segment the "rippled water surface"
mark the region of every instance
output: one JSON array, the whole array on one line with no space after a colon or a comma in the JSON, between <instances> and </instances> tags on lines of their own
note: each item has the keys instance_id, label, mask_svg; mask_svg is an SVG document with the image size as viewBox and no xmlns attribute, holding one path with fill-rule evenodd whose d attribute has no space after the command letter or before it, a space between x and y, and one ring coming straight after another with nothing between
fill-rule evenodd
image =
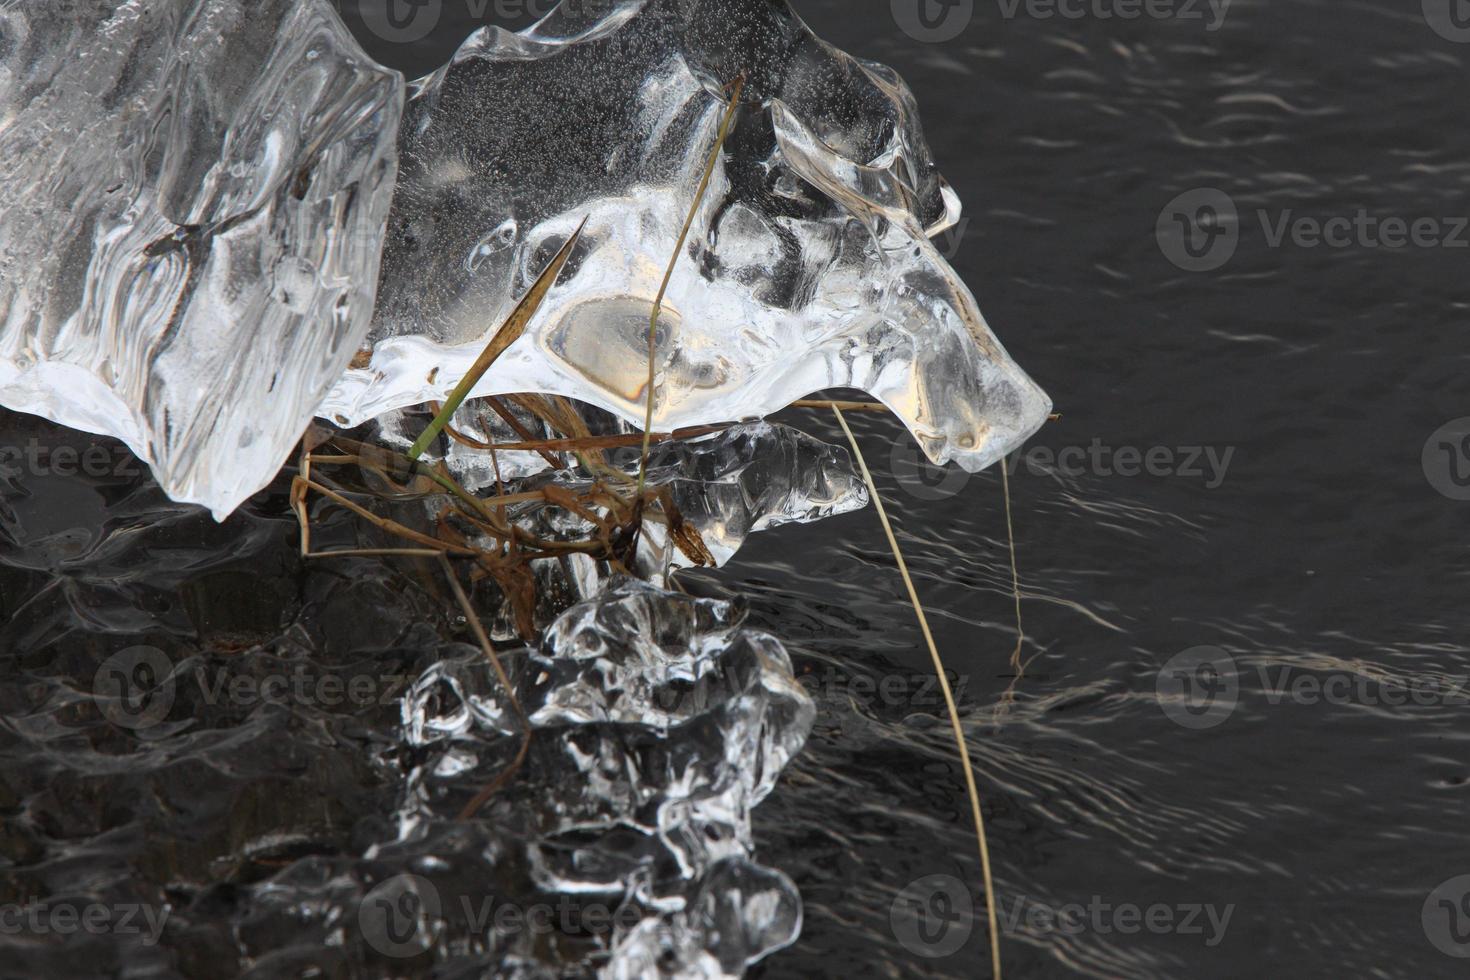
<instances>
[{"instance_id":1,"label":"rippled water surface","mask_svg":"<svg viewBox=\"0 0 1470 980\"><path fill-rule=\"evenodd\" d=\"M1024 626L1022 675L1008 666L1017 635L1001 474L945 474L920 464L902 427L882 415L853 417L958 691L987 819L1007 974L1014 977L1451 977L1469 954L1470 873L1470 709L1466 542L1470 449L1451 422L1469 415L1470 129L1465 123L1470 47L1435 32L1417 0L1234 2L1216 28L1205 3L1199 19L1099 16L1118 5L1068 5L1083 16L1036 17L1037 6L976 0L958 36L932 43L905 34L886 1L804 0L797 8L834 45L896 66L916 91L936 158L968 206L951 254L1011 354L1054 396L1060 413L1016 460L1009 482ZM87 477L32 472L8 478L1 503L0 860L8 902L83 892L186 909L166 948L93 939L62 954L15 946L22 974L199 976L251 949L259 977L340 971L330 924L301 925L255 887L288 871L282 890L326 896L348 866L380 860L413 758L396 741L403 689L438 660L467 654L442 606L417 599L369 561L331 569L302 566L282 488L262 495L224 526L173 506L113 453ZM751 976L984 976L989 966L977 858L959 769L927 655L872 511L756 535L727 570L690 577L699 590L741 596L751 625L782 638L817 711L814 733L753 816L757 858L793 879L805 908L800 941L753 966ZM114 727L66 728L70 679L134 641L215 666L265 641L343 673L371 675L382 698L348 708L234 712L199 704L205 722L162 757L125 752ZM439 33L412 51L375 50L405 68L447 54L474 19L448 0ZM97 441L5 414L3 444L88 447ZM934 890L910 885L935 874L954 877L977 917L945 927ZM892 912L898 898L919 895L929 931L917 939ZM444 825L433 845L448 854L500 846ZM833 443L843 435L823 414L790 412L784 420ZM1237 218L1179 227L1225 197ZM1315 241L1303 219L1337 223L1338 245ZM1399 248L1389 219L1431 221Z\"/></svg>"}]
</instances>

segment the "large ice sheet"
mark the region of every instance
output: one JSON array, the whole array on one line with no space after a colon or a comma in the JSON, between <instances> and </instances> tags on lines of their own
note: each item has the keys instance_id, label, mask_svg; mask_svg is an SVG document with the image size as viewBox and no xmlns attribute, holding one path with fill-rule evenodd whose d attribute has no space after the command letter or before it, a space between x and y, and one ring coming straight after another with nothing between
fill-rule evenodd
<instances>
[{"instance_id":1,"label":"large ice sheet","mask_svg":"<svg viewBox=\"0 0 1470 980\"><path fill-rule=\"evenodd\" d=\"M368 60L326 0L8 0L0 3L0 405L47 416L70 426L117 436L152 465L161 485L176 499L204 503L221 517L272 478L328 388L341 374L369 328L385 220L396 172L396 140L403 96L400 76Z\"/></svg>"},{"instance_id":2,"label":"large ice sheet","mask_svg":"<svg viewBox=\"0 0 1470 980\"><path fill-rule=\"evenodd\" d=\"M505 314L585 215L589 222L569 266L529 329L476 387L478 395L531 390L566 394L601 406L641 426L647 393L647 332L654 299L714 141L730 83L747 74L738 117L671 283L660 320L655 422L660 429L762 415L818 389L847 385L873 393L904 419L931 458L979 469L1013 448L1045 421L1050 400L1011 360L989 331L971 294L926 237L956 221L959 203L934 168L909 90L891 69L847 56L815 38L783 0L569 0L521 35L490 27L471 36L450 64L415 85L403 124L402 169L391 218L370 350L323 403L322 415L352 425L387 410L441 397L461 378Z\"/></svg>"}]
</instances>

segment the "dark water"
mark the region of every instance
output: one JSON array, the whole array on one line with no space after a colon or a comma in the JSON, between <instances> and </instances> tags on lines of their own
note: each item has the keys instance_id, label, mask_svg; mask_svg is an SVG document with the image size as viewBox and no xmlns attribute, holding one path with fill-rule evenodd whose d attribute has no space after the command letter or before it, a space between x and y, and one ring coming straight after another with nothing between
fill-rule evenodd
<instances>
[{"instance_id":1,"label":"dark water","mask_svg":"<svg viewBox=\"0 0 1470 980\"><path fill-rule=\"evenodd\" d=\"M916 464L906 435L887 417L852 420L896 524L961 699L990 833L1007 974L1014 977L1462 976L1470 945L1470 800L1468 563L1470 449L1450 422L1469 416L1470 128L1465 124L1470 46L1436 34L1417 1L1233 3L1216 31L1205 3L1200 18L1106 18L1090 3L1076 19L980 0L955 38L931 44L905 34L886 1L805 0L797 8L834 45L897 66L917 93L935 155L968 207L952 258L1012 355L1052 393L1063 416L1034 439L1010 480L1025 630L1023 677L1007 666L1017 635L1000 474L946 475ZM122 754L105 724L74 731L36 705L83 696L58 681L135 641L214 665L267 636L291 636L341 673L374 675L385 692L446 654L437 605L416 608L368 562L333 571L303 569L279 486L222 527L171 506L117 455L85 476L32 469L0 501L0 657L4 658L0 855L8 895L91 893L184 907L172 951L89 942L63 956L17 955L0 974L145 975L172 967L200 976L236 955L210 922L233 914L239 890L300 860L391 836L380 823L398 799L381 760L398 708L219 714L170 760ZM949 874L983 905L968 808L927 659L874 514L867 512L756 537L714 584L747 597L754 622L783 638L820 710L815 734L754 818L759 860L792 876L806 904L802 940L753 969L755 977L986 975L984 918L905 946L889 912L912 881ZM1172 200L1204 187L1229 195L1238 220L1196 226L1187 243L1209 265L1236 249L1219 268L1192 272L1184 241L1155 229ZM447 0L439 33L413 50L374 52L406 68L448 53L474 19ZM6 414L4 444L88 447L97 441ZM236 925L240 943L266 949L290 929L268 916ZM842 434L821 414L787 419L834 443ZM1303 219L1336 223L1344 247L1316 243ZM259 966L258 976L298 975L305 967L284 955ZM1430 221L1400 248L1390 219ZM1187 197L1186 219L1221 198Z\"/></svg>"},{"instance_id":2,"label":"dark water","mask_svg":"<svg viewBox=\"0 0 1470 980\"><path fill-rule=\"evenodd\" d=\"M1452 247L1272 247L1255 212L1314 218L1438 218L1446 235L1470 210L1469 46L1438 37L1415 2L1331 3L1235 3L1215 33L1196 22L1003 19L995 3L979 3L968 31L946 45L915 44L879 15L858 19L840 5L807 5L813 26L837 45L896 65L918 92L936 157L967 203L970 220L954 258L1010 352L1053 394L1062 415L1032 446L1169 448L1182 471L1186 446L1233 450L1226 475L1116 476L1108 465L1074 475L1035 473L1024 463L1011 482L1029 663L1008 721L991 725L1014 638L1001 485L989 472L940 499L907 493L888 465L898 433L887 420L863 423L864 446L894 512L949 665L964 677L1002 913L1024 905L1234 906L1223 940L1146 927L1129 936L1116 913L1074 935L1023 926L1003 942L1011 975L1033 977L1451 977L1465 968L1432 945L1421 913L1432 889L1469 870L1467 699L1447 696L1470 669L1466 534L1470 503L1435 490L1420 457L1435 430L1470 413L1470 247ZM942 871L973 882L975 860L943 726L912 727L894 710L847 738L848 708L830 705L815 737L757 823L768 856L790 851L808 915L801 946L771 961L765 975L982 975L985 944L977 935L955 958L917 965L886 928L889 902L913 878ZM871 514L755 542L733 572L772 624L819 662L877 676L923 670L924 657ZM1154 225L1171 198L1200 186L1229 193L1241 214L1236 254L1217 271L1184 273L1163 256ZM1189 729L1169 719L1155 694L1161 664L1200 644L1228 652L1238 672L1238 705L1212 728ZM1306 677L1304 694L1268 697L1285 669L1288 689ZM1448 487L1448 456L1432 456L1438 485ZM1430 925L1444 934L1452 913L1435 907Z\"/></svg>"}]
</instances>

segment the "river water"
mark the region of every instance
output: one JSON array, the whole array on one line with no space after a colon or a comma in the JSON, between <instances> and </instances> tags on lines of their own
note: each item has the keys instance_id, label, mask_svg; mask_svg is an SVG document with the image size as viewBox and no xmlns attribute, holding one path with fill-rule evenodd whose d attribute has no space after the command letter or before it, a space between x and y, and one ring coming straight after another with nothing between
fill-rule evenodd
<instances>
[{"instance_id":1,"label":"river water","mask_svg":"<svg viewBox=\"0 0 1470 980\"><path fill-rule=\"evenodd\" d=\"M851 419L897 529L959 699L987 820L1007 976L1022 977L1459 976L1470 953L1470 773L1466 532L1470 515L1470 229L1469 29L1463 7L1410 0L1144 4L967 0L917 16L907 0L798 0L796 6L818 34L845 50L895 66L915 90L937 161L966 203L966 219L943 243L1013 357L1054 396L1059 414L1012 462L1009 486L1024 633L1022 673L1009 667L1017 627L1002 475L945 473L923 464L896 420L863 414ZM78 957L44 961L58 975L204 975L239 943L291 947L289 929L238 916L238 891L307 856L381 839L398 791L373 766L397 703L300 727L218 712L176 765L140 772L98 741L53 738L30 709L37 677L112 651L111 638L195 635L221 650L276 630L289 606L302 642L342 669L414 678L439 655L387 579L302 577L281 495L263 495L224 527L169 506L112 450L92 476L39 475L5 498L0 603L6 741L0 766L0 863L12 892L121 854L162 882L208 870L225 884L189 896L196 925L166 951L115 950L98 937ZM871 510L754 537L727 569L695 577L702 588L742 597L751 624L780 636L818 710L814 733L753 817L757 857L798 886L805 912L800 941L752 967L752 977L985 976L989 962L978 863L960 772L929 661L875 514ZM412 46L363 41L395 68L431 67L478 21L473 5L445 0L436 33ZM4 415L5 444L93 445L35 420ZM842 432L822 413L790 412L782 419L834 444ZM305 953L257 965L258 976L301 975ZM76 753L60 777L44 753Z\"/></svg>"}]
</instances>

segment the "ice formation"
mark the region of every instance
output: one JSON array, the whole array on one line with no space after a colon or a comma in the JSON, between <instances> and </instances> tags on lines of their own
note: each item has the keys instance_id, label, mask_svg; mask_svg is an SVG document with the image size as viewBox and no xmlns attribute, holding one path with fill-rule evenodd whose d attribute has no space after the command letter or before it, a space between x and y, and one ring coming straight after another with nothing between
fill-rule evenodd
<instances>
[{"instance_id":1,"label":"ice formation","mask_svg":"<svg viewBox=\"0 0 1470 980\"><path fill-rule=\"evenodd\" d=\"M753 863L749 810L771 792L783 767L801 749L814 719L813 701L794 680L786 651L774 637L742 627L740 614L726 601L693 598L626 578L564 613L547 631L547 643L520 662L517 693L537 734L524 777L493 806L492 822L514 821L516 813L534 814L524 838L496 842L494 878L483 865L487 848L435 849L439 866L415 871L443 896L467 886L481 896L518 867L545 903L562 894L624 911L619 927L593 939L598 973L606 977L739 977L747 964L796 940L802 909L796 889L782 873ZM473 654L426 671L404 701L405 737L418 764L411 773L400 841L380 847L374 857L413 851L465 792L491 776L517 738L516 721L481 656ZM551 962L525 934L470 935L452 911L444 917L442 946L453 949L467 943L492 954L498 976L518 962L575 974L578 957L565 950Z\"/></svg>"},{"instance_id":2,"label":"ice formation","mask_svg":"<svg viewBox=\"0 0 1470 980\"><path fill-rule=\"evenodd\" d=\"M396 173L396 138L403 97L401 77L369 60L326 0L28 0L0 4L0 405L120 438L152 465L161 485L176 499L205 503L221 517L266 483L280 467L330 385L340 377L370 322L384 227Z\"/></svg>"},{"instance_id":3,"label":"ice formation","mask_svg":"<svg viewBox=\"0 0 1470 980\"><path fill-rule=\"evenodd\" d=\"M535 731L526 765L468 822L456 815L516 754L522 729L499 680L436 586L393 559L366 555L309 561L296 557L292 521L271 498L248 501L228 524L166 498L140 468L68 478L33 468L8 474L0 465L0 531L17 545L0 551L0 571L33 593L0 628L0 647L14 659L0 761L9 771L5 845L14 886L49 903L91 902L168 908L167 932L156 946L125 933L85 936L86 947L0 938L0 955L17 975L171 974L192 963L207 975L297 976L726 977L797 938L803 909L792 881L758 853L750 818L804 742L814 714L781 643L746 623L738 606L584 568L548 596L543 643L500 642L500 658ZM844 451L764 421L661 449L653 469L714 548L751 530L860 505L862 485ZM134 702L99 691L99 668L138 643L158 643L157 691ZM380 547L378 530L337 507L323 507L315 524L322 549ZM0 443L39 437L45 453L88 445L82 434L20 415L0 415ZM489 582L473 590L477 608L493 607ZM406 520L419 501L406 499L391 513ZM553 576L569 571L555 558L542 560ZM123 721L162 708L147 725Z\"/></svg>"},{"instance_id":4,"label":"ice formation","mask_svg":"<svg viewBox=\"0 0 1470 980\"><path fill-rule=\"evenodd\" d=\"M398 76L368 61L325 0L97 0L33 0L0 8L0 405L120 437L151 464L169 494L226 513L270 479L313 411L345 425L444 395L455 384L518 296L583 216L590 222L570 266L525 335L482 380L477 393L562 392L641 423L646 397L646 335L653 302L735 79L745 78L738 117L671 283L658 330L655 425L664 428L760 416L817 389L849 385L872 393L902 417L932 459L980 469L1025 439L1044 419L1050 403L991 336L972 295L927 239L958 219L958 201L934 168L909 90L890 68L849 57L816 39L783 0L612 0L564 3L525 33L486 28L471 36L450 64L415 84L405 111Z\"/></svg>"},{"instance_id":5,"label":"ice formation","mask_svg":"<svg viewBox=\"0 0 1470 980\"><path fill-rule=\"evenodd\" d=\"M734 425L702 436L653 444L648 467L650 486L669 486L679 513L697 529L713 557L723 566L751 533L793 523L807 523L860 509L868 503L868 491L845 449L830 446L803 432L784 425L760 421ZM514 487L519 492L550 483L578 491L590 485L593 479L582 469L549 470L545 460L532 451L498 451L492 464L490 454L449 439L442 451L432 451L424 458L431 462L443 461L461 485L472 492L491 491L499 480L526 479ZM519 437L507 424L471 400L453 418L455 432L486 443L513 444ZM428 416L395 411L376 418L374 439L390 449L405 450L423 428ZM609 465L632 477L637 475L641 454L638 444L607 452ZM634 431L633 427L585 406L580 415L600 434ZM676 554L656 549L645 568L651 578L661 575L666 563L685 565ZM549 534L585 538L589 526L575 521L576 526L537 528ZM530 413L518 412L523 428L541 425ZM657 541L657 526L646 530Z\"/></svg>"},{"instance_id":6,"label":"ice formation","mask_svg":"<svg viewBox=\"0 0 1470 980\"><path fill-rule=\"evenodd\" d=\"M486 27L471 37L448 65L414 85L402 128L400 178L391 216L370 351L323 402L322 415L351 425L386 410L441 397L460 379L511 306L584 217L589 221L569 266L528 331L479 383L479 395L531 390L576 396L641 425L647 400L647 329L657 291L716 137L731 83L746 77L739 112L661 309L654 419L662 429L764 415L818 389L850 385L874 394L903 418L932 460L978 469L1000 458L1042 424L1051 403L991 336L972 295L927 239L958 219L958 200L934 169L910 91L891 69L849 57L815 38L784 0L624 0L598 4L565 3L523 34Z\"/></svg>"}]
</instances>

